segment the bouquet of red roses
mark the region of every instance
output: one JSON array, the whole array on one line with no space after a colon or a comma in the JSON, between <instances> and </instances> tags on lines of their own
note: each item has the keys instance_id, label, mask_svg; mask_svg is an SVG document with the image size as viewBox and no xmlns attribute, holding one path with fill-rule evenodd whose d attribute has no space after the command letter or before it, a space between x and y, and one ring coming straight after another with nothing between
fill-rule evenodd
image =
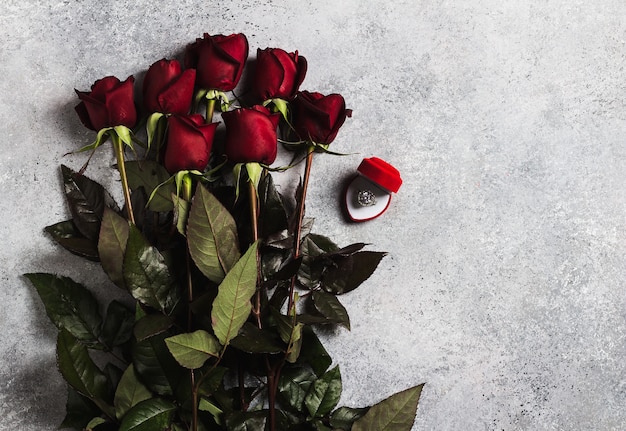
<instances>
[{"instance_id":1,"label":"bouquet of red roses","mask_svg":"<svg viewBox=\"0 0 626 431\"><path fill-rule=\"evenodd\" d=\"M372 274L385 253L365 251L362 243L339 247L326 237L311 232L311 221L304 217L305 198L314 153L326 152L349 114L342 95L299 91L308 67L305 57L279 49L258 50L255 68L247 85L239 84L248 56L248 42L244 34L205 36L186 48L184 63L163 59L150 66L143 81L141 103L136 103L134 77L121 81L111 75L95 82L89 92L76 91L80 100L76 110L84 125L97 132L95 141L81 150L93 152L107 142L113 143L124 199L121 210L103 186L84 175L87 163L78 171L62 166L65 194L72 218L45 228L55 241L74 254L99 262L122 298L101 305L90 289L64 276L42 273L26 274L40 295L48 315L59 330L57 345L58 368L68 384L67 415L61 427L102 431L179 430L411 430L422 385L402 391L368 408L337 407L342 391L341 375L313 329L321 325L350 326L348 314L337 297L355 289ZM294 167L304 163L303 178L292 196L278 193L271 174L285 168L273 168L279 141L293 154ZM244 87L241 97L233 98L233 89Z\"/></svg>"}]
</instances>

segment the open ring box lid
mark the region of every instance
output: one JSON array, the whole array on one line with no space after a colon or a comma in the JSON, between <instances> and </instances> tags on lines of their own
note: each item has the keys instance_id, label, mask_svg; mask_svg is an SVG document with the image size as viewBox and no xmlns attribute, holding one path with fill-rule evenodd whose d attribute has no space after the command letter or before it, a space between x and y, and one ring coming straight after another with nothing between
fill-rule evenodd
<instances>
[{"instance_id":1,"label":"open ring box lid","mask_svg":"<svg viewBox=\"0 0 626 431\"><path fill-rule=\"evenodd\" d=\"M355 222L361 222L373 219L381 215L389 206L391 199L391 194L398 191L402 183L399 171L394 167L380 158L374 157L363 159L357 170L359 174L350 182L345 191L345 205L347 213L350 219ZM359 191L370 191L375 197L375 203L371 205L361 205L358 201L358 195Z\"/></svg>"}]
</instances>

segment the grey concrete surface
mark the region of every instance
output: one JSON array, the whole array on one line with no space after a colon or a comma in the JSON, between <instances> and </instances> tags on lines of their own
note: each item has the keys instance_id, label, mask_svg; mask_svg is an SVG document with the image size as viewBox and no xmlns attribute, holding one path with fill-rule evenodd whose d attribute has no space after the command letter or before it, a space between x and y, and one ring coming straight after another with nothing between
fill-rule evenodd
<instances>
[{"instance_id":1,"label":"grey concrete surface","mask_svg":"<svg viewBox=\"0 0 626 431\"><path fill-rule=\"evenodd\" d=\"M31 271L59 272L91 285L108 284L96 266L77 259L55 246L41 229L68 216L61 192L59 163L79 168L85 156L62 156L94 139L75 117L73 88L84 89L104 75L140 76L154 60L176 56L201 33L246 33L253 53L268 46L300 51L310 63L303 89L342 93L354 112L332 147L348 157L319 156L314 163L307 214L316 218L315 230L344 245L357 241L371 242L370 249L390 252L373 277L343 300L352 318L352 330L328 334L327 344L344 377L343 405L368 405L410 385L426 382L414 430L626 430L626 4L621 0L473 0L403 0L393 2L379 0L133 1L5 0L0 8L0 239L0 430L54 430L64 415L65 387L55 368L54 333L36 293L20 274ZM383 218L357 225L344 222L339 206L341 184L352 174L362 157L385 158L399 169L405 182ZM105 151L89 168L89 175L116 189L111 155Z\"/></svg>"}]
</instances>

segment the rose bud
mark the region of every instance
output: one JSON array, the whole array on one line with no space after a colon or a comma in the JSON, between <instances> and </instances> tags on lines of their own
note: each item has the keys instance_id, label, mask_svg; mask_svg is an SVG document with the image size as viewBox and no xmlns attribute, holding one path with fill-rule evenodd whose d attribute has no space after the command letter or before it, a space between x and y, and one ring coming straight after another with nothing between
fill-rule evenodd
<instances>
[{"instance_id":1,"label":"rose bud","mask_svg":"<svg viewBox=\"0 0 626 431\"><path fill-rule=\"evenodd\" d=\"M197 72L197 83L200 88L224 91L230 91L234 89L239 81L248 55L248 42L244 34L235 34L227 36L221 35L211 36L205 33L203 39L198 38L195 43L189 44L186 49L185 58L185 67L190 68L195 68Z\"/></svg>"},{"instance_id":2,"label":"rose bud","mask_svg":"<svg viewBox=\"0 0 626 431\"><path fill-rule=\"evenodd\" d=\"M297 51L293 53L288 53L282 49L272 48L266 48L265 50L257 49L257 63L252 87L252 91L255 96L262 100L277 98L288 100L292 99L295 95L306 74L307 68L307 62L305 57L299 56Z\"/></svg>"},{"instance_id":3,"label":"rose bud","mask_svg":"<svg viewBox=\"0 0 626 431\"><path fill-rule=\"evenodd\" d=\"M156 62L149 67L143 82L143 92L144 104L149 112L158 112L166 114L178 114L183 115L188 113L192 102L196 73L194 69L188 69L183 72L180 63L176 60L169 60L163 59Z\"/></svg>"},{"instance_id":4,"label":"rose bud","mask_svg":"<svg viewBox=\"0 0 626 431\"><path fill-rule=\"evenodd\" d=\"M202 116L198 114L183 116L173 115L167 118L167 143L164 158L164 165L167 171L173 174L179 171L186 170L195 170L202 171L207 167L209 160L214 136L218 123L205 124Z\"/></svg>"},{"instance_id":5,"label":"rose bud","mask_svg":"<svg viewBox=\"0 0 626 431\"><path fill-rule=\"evenodd\" d=\"M277 128L281 114L272 114L266 107L256 105L251 108L241 108L221 114L226 127L225 152L230 162L243 163L256 162L268 165L274 162L277 154Z\"/></svg>"},{"instance_id":6,"label":"rose bud","mask_svg":"<svg viewBox=\"0 0 626 431\"><path fill-rule=\"evenodd\" d=\"M123 83L113 76L108 76L95 82L91 87L91 92L83 92L75 90L81 102L75 108L76 111L82 123L88 128L97 131L107 127L124 126L131 128L135 125L137 116L134 101L134 94L133 90L134 76L129 76Z\"/></svg>"},{"instance_id":7,"label":"rose bud","mask_svg":"<svg viewBox=\"0 0 626 431\"><path fill-rule=\"evenodd\" d=\"M294 128L301 138L319 144L330 144L335 138L339 129L343 124L346 118L351 116L351 110L346 109L344 98L338 94L332 94L325 96L319 93L313 92L301 91L292 103L293 121Z\"/></svg>"}]
</instances>

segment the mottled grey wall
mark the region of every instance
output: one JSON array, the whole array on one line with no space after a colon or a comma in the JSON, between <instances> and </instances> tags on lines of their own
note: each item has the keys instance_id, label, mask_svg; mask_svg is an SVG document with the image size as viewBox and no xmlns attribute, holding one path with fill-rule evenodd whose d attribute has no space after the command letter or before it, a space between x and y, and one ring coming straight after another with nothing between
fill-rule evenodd
<instances>
[{"instance_id":1,"label":"mottled grey wall","mask_svg":"<svg viewBox=\"0 0 626 431\"><path fill-rule=\"evenodd\" d=\"M74 88L86 90L95 79L111 74L121 77L140 75L155 60L180 54L184 46L203 33L246 33L253 53L268 46L300 51L310 62L303 89L342 93L355 114L342 129L332 148L352 155L344 157L319 156L315 161L307 213L316 218L316 229L343 245L360 240L371 244L370 249L389 251L375 275L343 300L352 317L352 332L340 330L328 336L329 347L344 377L344 405L368 405L410 385L427 382L414 430L626 430L626 145L626 4L621 0L503 0L443 1L415 0L117 1L5 0L0 8L0 277L0 430L53 430L64 416L65 388L55 368L53 328L32 288L19 274L30 271L55 271L91 285L108 285L97 266L79 260L55 246L42 232L43 227L68 217L61 192L58 166L61 162L78 169L85 157L62 155L90 142L94 135L81 126L74 113ZM344 222L339 206L340 186L363 158L374 155L387 160L399 168L405 182L384 217L358 226ZM115 189L111 154L104 149L88 174Z\"/></svg>"}]
</instances>

